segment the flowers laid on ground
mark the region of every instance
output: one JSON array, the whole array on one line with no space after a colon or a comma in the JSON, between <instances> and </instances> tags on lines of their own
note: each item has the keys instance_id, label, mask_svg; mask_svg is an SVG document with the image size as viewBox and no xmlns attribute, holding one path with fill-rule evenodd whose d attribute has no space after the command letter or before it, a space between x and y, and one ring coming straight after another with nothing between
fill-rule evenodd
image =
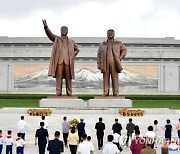
<instances>
[{"instance_id":1,"label":"flowers laid on ground","mask_svg":"<svg viewBox=\"0 0 180 154\"><path fill-rule=\"evenodd\" d=\"M59 109L66 110L108 110L108 108L100 107L62 107Z\"/></svg>"},{"instance_id":2,"label":"flowers laid on ground","mask_svg":"<svg viewBox=\"0 0 180 154\"><path fill-rule=\"evenodd\" d=\"M48 108L49 109L43 109L45 108L41 109L28 109L27 112L30 116L44 116L42 115L46 116L49 116L52 112L52 110Z\"/></svg>"},{"instance_id":3,"label":"flowers laid on ground","mask_svg":"<svg viewBox=\"0 0 180 154\"><path fill-rule=\"evenodd\" d=\"M74 118L75 119L70 120L69 122L71 129L73 127L77 127L77 124L80 122L78 120Z\"/></svg>"},{"instance_id":4,"label":"flowers laid on ground","mask_svg":"<svg viewBox=\"0 0 180 154\"><path fill-rule=\"evenodd\" d=\"M125 116L143 116L145 111L140 109L133 109L121 108L123 109L119 109L119 114Z\"/></svg>"}]
</instances>

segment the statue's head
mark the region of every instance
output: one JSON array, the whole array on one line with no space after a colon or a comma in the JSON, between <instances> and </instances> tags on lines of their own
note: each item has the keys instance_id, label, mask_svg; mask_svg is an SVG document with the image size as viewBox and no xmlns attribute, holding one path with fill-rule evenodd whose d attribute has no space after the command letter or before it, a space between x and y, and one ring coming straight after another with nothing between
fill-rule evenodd
<instances>
[{"instance_id":1,"label":"statue's head","mask_svg":"<svg viewBox=\"0 0 180 154\"><path fill-rule=\"evenodd\" d=\"M115 35L115 33L113 29L109 29L107 32L107 35L108 39L114 39Z\"/></svg>"},{"instance_id":2,"label":"statue's head","mask_svg":"<svg viewBox=\"0 0 180 154\"><path fill-rule=\"evenodd\" d=\"M62 26L60 30L61 30L61 36L67 36L68 32L68 27L64 26Z\"/></svg>"}]
</instances>

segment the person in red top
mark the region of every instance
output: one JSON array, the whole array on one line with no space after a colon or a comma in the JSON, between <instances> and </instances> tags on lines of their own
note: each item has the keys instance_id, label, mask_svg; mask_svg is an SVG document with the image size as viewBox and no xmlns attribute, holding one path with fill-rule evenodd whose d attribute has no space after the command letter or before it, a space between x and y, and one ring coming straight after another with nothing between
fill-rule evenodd
<instances>
[{"instance_id":1,"label":"person in red top","mask_svg":"<svg viewBox=\"0 0 180 154\"><path fill-rule=\"evenodd\" d=\"M145 140L143 138L139 137L140 133L139 129L138 131L137 129L135 132L135 139L133 139L130 146L130 150L132 151L132 154L140 154L141 150L145 148Z\"/></svg>"}]
</instances>

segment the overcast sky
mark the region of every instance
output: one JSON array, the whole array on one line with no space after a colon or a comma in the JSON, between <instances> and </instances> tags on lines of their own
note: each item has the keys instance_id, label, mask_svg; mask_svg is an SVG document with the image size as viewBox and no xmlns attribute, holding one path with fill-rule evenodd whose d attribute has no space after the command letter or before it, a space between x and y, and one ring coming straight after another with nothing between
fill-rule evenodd
<instances>
[{"instance_id":1,"label":"overcast sky","mask_svg":"<svg viewBox=\"0 0 180 154\"><path fill-rule=\"evenodd\" d=\"M116 37L175 37L176 39L180 39L180 0L0 0L0 36L19 37L25 36L28 37L34 36L37 37L45 37L45 35L42 23L42 19L46 19L49 27L53 33L59 35L61 26L65 25L69 27L69 36L74 37L106 37L106 31L111 28L115 30Z\"/></svg>"}]
</instances>

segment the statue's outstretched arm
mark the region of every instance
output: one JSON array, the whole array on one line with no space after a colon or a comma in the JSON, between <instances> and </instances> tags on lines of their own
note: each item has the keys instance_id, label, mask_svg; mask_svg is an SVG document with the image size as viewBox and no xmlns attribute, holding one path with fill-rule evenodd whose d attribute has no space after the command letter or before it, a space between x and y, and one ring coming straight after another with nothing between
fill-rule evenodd
<instances>
[{"instance_id":1,"label":"statue's outstretched arm","mask_svg":"<svg viewBox=\"0 0 180 154\"><path fill-rule=\"evenodd\" d=\"M44 31L45 29L46 34L50 40L54 42L56 37L56 35L52 33L48 27L46 20L42 20L44 27Z\"/></svg>"}]
</instances>

